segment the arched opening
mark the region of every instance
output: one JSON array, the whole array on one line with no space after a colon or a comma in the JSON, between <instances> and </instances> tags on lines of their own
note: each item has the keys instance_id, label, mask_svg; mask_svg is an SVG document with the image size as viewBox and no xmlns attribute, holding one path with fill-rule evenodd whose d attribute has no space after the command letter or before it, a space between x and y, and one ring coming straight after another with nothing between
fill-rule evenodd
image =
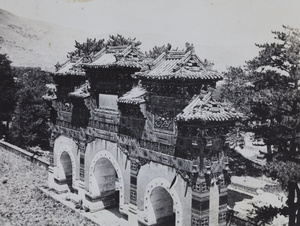
<instances>
[{"instance_id":1,"label":"arched opening","mask_svg":"<svg viewBox=\"0 0 300 226\"><path fill-rule=\"evenodd\" d=\"M98 160L95 165L93 173L96 180L96 185L99 192L99 196L100 198L101 196L105 206L110 208L115 207L119 207L120 197L119 199L120 193L120 186L119 179L118 175L114 166L109 159L108 159L104 157Z\"/></svg>"},{"instance_id":2,"label":"arched opening","mask_svg":"<svg viewBox=\"0 0 300 226\"><path fill-rule=\"evenodd\" d=\"M157 187L152 190L152 191L150 195L150 198L153 209L157 223L154 225L159 226L175 226L176 218L176 217L173 200L171 196L167 190L165 188L161 187Z\"/></svg>"},{"instance_id":3,"label":"arched opening","mask_svg":"<svg viewBox=\"0 0 300 226\"><path fill-rule=\"evenodd\" d=\"M73 176L72 163L71 159L69 155L65 150L61 155L60 160L60 161L62 165L63 171L63 175L65 179L64 183L66 183L67 184L70 191L73 192L74 192L72 185Z\"/></svg>"}]
</instances>

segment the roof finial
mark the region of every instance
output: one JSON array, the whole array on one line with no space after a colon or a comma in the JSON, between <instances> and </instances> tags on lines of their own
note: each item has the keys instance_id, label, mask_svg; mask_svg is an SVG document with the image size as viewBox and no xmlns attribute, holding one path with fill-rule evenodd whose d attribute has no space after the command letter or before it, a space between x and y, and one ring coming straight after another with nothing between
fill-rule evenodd
<instances>
[{"instance_id":1,"label":"roof finial","mask_svg":"<svg viewBox=\"0 0 300 226\"><path fill-rule=\"evenodd\" d=\"M193 44L191 44L188 42L186 42L185 46L186 44L186 52L191 51L193 54L194 52L194 48Z\"/></svg>"},{"instance_id":2,"label":"roof finial","mask_svg":"<svg viewBox=\"0 0 300 226\"><path fill-rule=\"evenodd\" d=\"M191 45L191 49L190 50L193 55L195 51L195 49L193 45L192 43Z\"/></svg>"},{"instance_id":3,"label":"roof finial","mask_svg":"<svg viewBox=\"0 0 300 226\"><path fill-rule=\"evenodd\" d=\"M55 71L57 72L61 67L60 62L59 64L59 60L55 65Z\"/></svg>"},{"instance_id":4,"label":"roof finial","mask_svg":"<svg viewBox=\"0 0 300 226\"><path fill-rule=\"evenodd\" d=\"M135 48L135 43L132 39L131 44L132 48Z\"/></svg>"}]
</instances>

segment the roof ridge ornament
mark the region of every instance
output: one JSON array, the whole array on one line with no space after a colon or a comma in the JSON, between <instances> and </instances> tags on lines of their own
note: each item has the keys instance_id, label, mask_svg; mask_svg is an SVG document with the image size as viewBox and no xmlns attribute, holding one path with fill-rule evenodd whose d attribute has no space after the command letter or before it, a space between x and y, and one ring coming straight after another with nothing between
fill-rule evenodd
<instances>
[{"instance_id":1,"label":"roof ridge ornament","mask_svg":"<svg viewBox=\"0 0 300 226\"><path fill-rule=\"evenodd\" d=\"M57 62L54 66L55 68L55 72L57 72L62 66L59 62L58 60Z\"/></svg>"},{"instance_id":2,"label":"roof ridge ornament","mask_svg":"<svg viewBox=\"0 0 300 226\"><path fill-rule=\"evenodd\" d=\"M188 42L186 42L185 46L186 44L186 52L185 50L186 53L190 51L191 51L191 52L193 55L195 50L193 44Z\"/></svg>"}]
</instances>

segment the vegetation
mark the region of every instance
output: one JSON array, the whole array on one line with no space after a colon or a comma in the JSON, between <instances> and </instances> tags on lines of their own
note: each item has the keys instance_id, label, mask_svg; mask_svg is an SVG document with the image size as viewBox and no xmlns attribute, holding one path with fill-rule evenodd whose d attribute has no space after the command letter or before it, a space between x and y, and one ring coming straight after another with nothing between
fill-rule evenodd
<instances>
[{"instance_id":1,"label":"vegetation","mask_svg":"<svg viewBox=\"0 0 300 226\"><path fill-rule=\"evenodd\" d=\"M229 168L233 175L240 176L246 176L244 175L256 177L262 176L263 172L262 171L262 167L241 155L240 153L233 149L229 149L225 151L229 158Z\"/></svg>"},{"instance_id":2,"label":"vegetation","mask_svg":"<svg viewBox=\"0 0 300 226\"><path fill-rule=\"evenodd\" d=\"M260 49L259 55L245 65L245 69L239 68L230 68L225 74L226 78L226 82L221 91L223 99L227 99L233 102L237 109L241 110L248 116L249 122L247 129L251 129L255 134L256 138L262 138L268 148L268 152L265 156L268 161L265 171L267 174L279 180L282 185L289 193L287 205L289 218L289 226L300 224L300 192L298 184L300 181L299 167L300 159L299 151L300 141L300 105L299 101L300 97L300 89L299 85L300 73L300 30L284 26L284 32L272 32L275 36L276 42L257 45ZM267 209L274 213L275 212L272 208L267 208L262 211L257 211L257 213L265 213ZM277 211L279 214L283 211Z\"/></svg>"},{"instance_id":3,"label":"vegetation","mask_svg":"<svg viewBox=\"0 0 300 226\"><path fill-rule=\"evenodd\" d=\"M46 104L42 99L42 96L45 91L45 85L51 82L50 74L37 68L14 68L14 74L16 74L16 84L17 88L16 97L17 104L12 116L12 124L9 135L9 141L22 148L26 148L34 146L39 146L42 148L48 148L50 135L49 127L47 123L48 121L48 108Z\"/></svg>"},{"instance_id":4,"label":"vegetation","mask_svg":"<svg viewBox=\"0 0 300 226\"><path fill-rule=\"evenodd\" d=\"M74 56L80 56L85 55L83 56L88 56L92 53L96 53L102 49L105 46L104 39L101 39L97 41L95 37L95 39L87 38L87 41L82 43L79 43L79 42L75 40L75 51L71 52L68 53L68 58L72 58Z\"/></svg>"},{"instance_id":5,"label":"vegetation","mask_svg":"<svg viewBox=\"0 0 300 226\"><path fill-rule=\"evenodd\" d=\"M108 40L107 41L105 45L108 46L114 46L125 45L134 44L135 47L136 45L136 47L142 44L142 42L138 41L136 41L136 38L127 38L119 34L115 35L114 37L114 35L110 35Z\"/></svg>"},{"instance_id":6,"label":"vegetation","mask_svg":"<svg viewBox=\"0 0 300 226\"><path fill-rule=\"evenodd\" d=\"M11 120L11 116L14 109L15 103L15 84L12 73L10 63L11 65L11 62L5 54L0 54L0 90L1 95L0 96L0 137L4 136L2 135L7 135L7 131L9 123ZM5 121L6 121L6 126L5 126L1 123Z\"/></svg>"},{"instance_id":7,"label":"vegetation","mask_svg":"<svg viewBox=\"0 0 300 226\"><path fill-rule=\"evenodd\" d=\"M108 46L112 46L127 45L132 44L136 46L142 45L140 41L136 41L136 38L127 38L119 34L115 35L110 35L108 40L105 43L105 39L101 39L97 41L96 38L92 39L88 37L86 42L80 43L79 42L75 40L75 50L71 52L70 51L66 57L71 58L75 56L85 56L87 57L98 52L102 49ZM56 66L57 67L59 66L59 62Z\"/></svg>"},{"instance_id":8,"label":"vegetation","mask_svg":"<svg viewBox=\"0 0 300 226\"><path fill-rule=\"evenodd\" d=\"M49 129L47 124L48 110L44 102L41 98L44 91L46 83L50 82L50 77L49 73L44 72L37 68L33 68L11 67L11 62L6 55L0 53L0 81L1 79L0 88L0 137L5 136L7 140L21 147L40 146L44 148L48 148L49 138ZM2 125L5 120L6 122L6 126ZM10 129L8 132L9 125L10 124Z\"/></svg>"},{"instance_id":9,"label":"vegetation","mask_svg":"<svg viewBox=\"0 0 300 226\"><path fill-rule=\"evenodd\" d=\"M168 45L159 46L155 46L150 50L148 50L150 51L145 53L145 54L147 57L155 59L164 52L169 51L170 51L172 47L170 43L166 44Z\"/></svg>"}]
</instances>

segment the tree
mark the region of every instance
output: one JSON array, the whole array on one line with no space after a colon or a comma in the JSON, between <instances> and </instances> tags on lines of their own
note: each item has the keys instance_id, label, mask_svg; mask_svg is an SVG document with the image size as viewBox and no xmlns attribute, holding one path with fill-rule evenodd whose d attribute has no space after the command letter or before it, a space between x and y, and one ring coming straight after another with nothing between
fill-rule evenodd
<instances>
[{"instance_id":1,"label":"tree","mask_svg":"<svg viewBox=\"0 0 300 226\"><path fill-rule=\"evenodd\" d=\"M150 52L146 52L145 55L148 57L155 59L164 52L170 51L172 47L170 43L166 44L168 45L159 46L155 46L150 50L148 51Z\"/></svg>"},{"instance_id":2,"label":"tree","mask_svg":"<svg viewBox=\"0 0 300 226\"><path fill-rule=\"evenodd\" d=\"M279 180L281 184L289 193L287 203L289 219L289 226L300 225L300 193L299 188L300 176L299 172L300 156L299 152L300 142L300 85L300 30L285 26L283 32L272 32L275 36L276 42L257 45L260 49L259 55L247 63L244 70L234 68L230 68L227 74L227 83L225 87L230 90L224 93L228 99L235 99L236 107L241 109L248 114L249 120L254 123L252 128L256 136L262 138L268 149L267 159L268 163L265 169L270 176ZM234 91L232 95L228 93Z\"/></svg>"},{"instance_id":3,"label":"tree","mask_svg":"<svg viewBox=\"0 0 300 226\"><path fill-rule=\"evenodd\" d=\"M0 94L1 92L0 99L0 131L0 136L5 135L6 135L8 127L9 121L11 121L11 116L15 106L15 85L11 70L11 65L10 67L11 62L5 54L0 54ZM2 124L3 121L6 121L7 125L6 129Z\"/></svg>"},{"instance_id":4,"label":"tree","mask_svg":"<svg viewBox=\"0 0 300 226\"><path fill-rule=\"evenodd\" d=\"M243 112L247 117L251 117L251 110L250 101L253 93L252 84L249 80L249 76L247 76L247 74L245 70L244 70L240 67L229 67L227 71L227 72L224 73L224 82L221 86L219 93L220 93L220 98L224 101L228 101L232 103L238 111Z\"/></svg>"},{"instance_id":5,"label":"tree","mask_svg":"<svg viewBox=\"0 0 300 226\"><path fill-rule=\"evenodd\" d=\"M18 69L19 73L17 80L18 91L16 92L17 98L17 104L15 110L13 114L12 126L10 132L10 142L11 142L20 147L25 148L35 146L39 146L43 148L47 148L49 143L49 136L50 136L48 124L48 108L46 104L42 99L42 96L45 91L45 86L47 83L51 83L50 76L48 73L36 68L30 68L24 69Z\"/></svg>"},{"instance_id":6,"label":"tree","mask_svg":"<svg viewBox=\"0 0 300 226\"><path fill-rule=\"evenodd\" d=\"M101 39L97 41L96 38L92 39L91 38L87 38L87 41L82 43L79 43L79 42L75 40L75 49L73 52L69 52L68 54L68 58L70 58L74 56L89 56L90 54L99 52L103 47L105 47L104 39Z\"/></svg>"},{"instance_id":7,"label":"tree","mask_svg":"<svg viewBox=\"0 0 300 226\"><path fill-rule=\"evenodd\" d=\"M97 41L96 38L92 39L88 37L86 42L81 43L75 40L75 50L71 52L69 52L67 56L68 58L79 57L88 57L92 54L94 54L100 51L104 48L108 46L113 46L126 45L133 44L136 46L142 45L140 41L136 41L136 38L126 38L123 36L119 34L115 35L110 35L108 40L105 42L104 38ZM57 70L60 67L59 63L58 62L55 66Z\"/></svg>"},{"instance_id":8,"label":"tree","mask_svg":"<svg viewBox=\"0 0 300 226\"><path fill-rule=\"evenodd\" d=\"M114 46L127 45L134 44L136 47L142 44L142 42L138 41L136 41L136 38L126 38L122 35L119 34L115 35L109 35L109 38L106 43L106 46Z\"/></svg>"}]
</instances>

